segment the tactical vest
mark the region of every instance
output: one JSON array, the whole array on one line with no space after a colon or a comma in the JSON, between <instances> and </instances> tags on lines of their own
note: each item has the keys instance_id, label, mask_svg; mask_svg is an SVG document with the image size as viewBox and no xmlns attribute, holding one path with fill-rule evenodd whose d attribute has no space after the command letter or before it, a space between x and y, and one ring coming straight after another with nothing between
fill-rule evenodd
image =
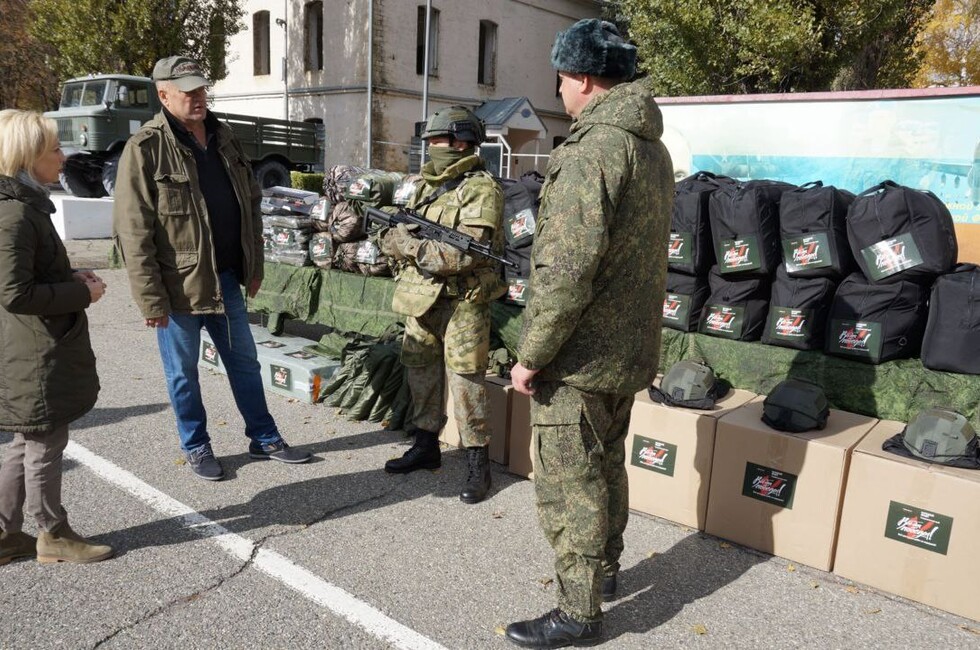
<instances>
[{"instance_id":1,"label":"tactical vest","mask_svg":"<svg viewBox=\"0 0 980 650\"><path fill-rule=\"evenodd\" d=\"M477 255L477 265L467 273L450 276L439 276L425 273L409 261L401 263L397 275L397 283L392 308L396 313L417 317L423 315L439 298L456 299L474 303L487 303L501 296L505 289L495 262ZM438 186L421 183L409 204L409 209L417 209L424 218L457 230L461 225L487 228L492 231L492 247L496 254L503 255L504 234L501 225L501 211L488 215L470 200L469 205L464 205L464 192L473 192L472 183L485 184L487 193L496 193L497 204L502 208L503 202L501 189L491 175L484 171L466 172L462 184L443 192L434 200L427 203L426 198L440 190Z\"/></svg>"}]
</instances>

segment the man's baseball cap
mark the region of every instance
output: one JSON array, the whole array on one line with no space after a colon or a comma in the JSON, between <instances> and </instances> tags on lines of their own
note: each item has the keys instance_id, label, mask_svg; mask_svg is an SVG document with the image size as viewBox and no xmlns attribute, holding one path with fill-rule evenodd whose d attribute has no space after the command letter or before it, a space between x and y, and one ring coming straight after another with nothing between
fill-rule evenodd
<instances>
[{"instance_id":1,"label":"man's baseball cap","mask_svg":"<svg viewBox=\"0 0 980 650\"><path fill-rule=\"evenodd\" d=\"M183 56L172 56L161 59L155 64L152 75L153 81L172 81L181 91L188 92L211 84L205 77L198 62L191 58Z\"/></svg>"}]
</instances>

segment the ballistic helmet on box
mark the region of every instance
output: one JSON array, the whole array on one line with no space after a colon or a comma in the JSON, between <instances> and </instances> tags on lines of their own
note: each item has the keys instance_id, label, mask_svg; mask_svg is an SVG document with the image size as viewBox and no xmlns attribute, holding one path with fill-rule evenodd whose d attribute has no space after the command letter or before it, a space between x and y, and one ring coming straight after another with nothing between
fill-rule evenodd
<instances>
[{"instance_id":1,"label":"ballistic helmet on box","mask_svg":"<svg viewBox=\"0 0 980 650\"><path fill-rule=\"evenodd\" d=\"M976 439L975 430L963 415L947 409L933 408L918 413L909 423L903 432L903 443L907 450L915 457L932 462L942 463L969 455L970 443Z\"/></svg>"},{"instance_id":2,"label":"ballistic helmet on box","mask_svg":"<svg viewBox=\"0 0 980 650\"><path fill-rule=\"evenodd\" d=\"M781 382L774 387L764 401L762 420L769 426L778 430L798 433L815 429L825 428L829 413L829 404L822 388L812 383L797 379L791 378Z\"/></svg>"},{"instance_id":3,"label":"ballistic helmet on box","mask_svg":"<svg viewBox=\"0 0 980 650\"><path fill-rule=\"evenodd\" d=\"M673 364L661 381L660 389L651 386L648 390L651 399L655 402L672 406L701 409L712 409L716 401L725 395L730 388L728 383L717 379L709 366L693 360L684 360Z\"/></svg>"}]
</instances>

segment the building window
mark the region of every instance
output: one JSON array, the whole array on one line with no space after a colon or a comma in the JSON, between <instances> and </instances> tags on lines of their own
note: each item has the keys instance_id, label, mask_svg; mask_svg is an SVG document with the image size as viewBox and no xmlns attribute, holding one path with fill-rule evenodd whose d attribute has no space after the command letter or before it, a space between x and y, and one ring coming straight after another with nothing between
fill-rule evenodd
<instances>
[{"instance_id":1,"label":"building window","mask_svg":"<svg viewBox=\"0 0 980 650\"><path fill-rule=\"evenodd\" d=\"M210 25L210 46L208 54L211 81L216 81L225 78L228 74L226 62L227 40L225 26L225 18L221 15L215 15L212 19Z\"/></svg>"},{"instance_id":2,"label":"building window","mask_svg":"<svg viewBox=\"0 0 980 650\"><path fill-rule=\"evenodd\" d=\"M306 71L318 71L323 69L323 2L317 1L306 3L304 10L305 65Z\"/></svg>"},{"instance_id":3,"label":"building window","mask_svg":"<svg viewBox=\"0 0 980 650\"><path fill-rule=\"evenodd\" d=\"M435 76L438 72L438 52L439 30L439 11L433 8L431 12L429 37L429 76ZM418 6L417 36L417 52L416 71L420 76L424 71L425 34L426 6Z\"/></svg>"},{"instance_id":4,"label":"building window","mask_svg":"<svg viewBox=\"0 0 980 650\"><path fill-rule=\"evenodd\" d=\"M486 85L493 85L495 81L497 25L491 21L481 20L479 24L478 83Z\"/></svg>"},{"instance_id":5,"label":"building window","mask_svg":"<svg viewBox=\"0 0 980 650\"><path fill-rule=\"evenodd\" d=\"M257 76L270 74L270 16L269 11L260 11L253 14L253 74Z\"/></svg>"}]
</instances>

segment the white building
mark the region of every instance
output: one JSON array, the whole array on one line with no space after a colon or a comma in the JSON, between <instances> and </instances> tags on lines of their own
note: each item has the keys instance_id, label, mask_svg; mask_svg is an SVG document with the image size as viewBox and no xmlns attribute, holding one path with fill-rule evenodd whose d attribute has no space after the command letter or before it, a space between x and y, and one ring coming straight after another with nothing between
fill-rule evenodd
<instances>
[{"instance_id":1,"label":"white building","mask_svg":"<svg viewBox=\"0 0 980 650\"><path fill-rule=\"evenodd\" d=\"M326 134L326 166L343 163L400 171L407 171L416 122L425 119L424 98L429 113L451 104L463 104L474 108L490 100L506 100L481 112L504 117L504 124L488 124L491 133L501 134L515 154L547 154L567 132L570 123L557 92L557 76L548 59L556 33L582 18L599 16L601 2L588 0L433 0L431 4L428 89L424 88L426 0L245 0L245 30L231 38L227 77L212 87L215 111L323 122ZM512 159L511 177L534 168L534 157Z\"/></svg>"}]
</instances>

